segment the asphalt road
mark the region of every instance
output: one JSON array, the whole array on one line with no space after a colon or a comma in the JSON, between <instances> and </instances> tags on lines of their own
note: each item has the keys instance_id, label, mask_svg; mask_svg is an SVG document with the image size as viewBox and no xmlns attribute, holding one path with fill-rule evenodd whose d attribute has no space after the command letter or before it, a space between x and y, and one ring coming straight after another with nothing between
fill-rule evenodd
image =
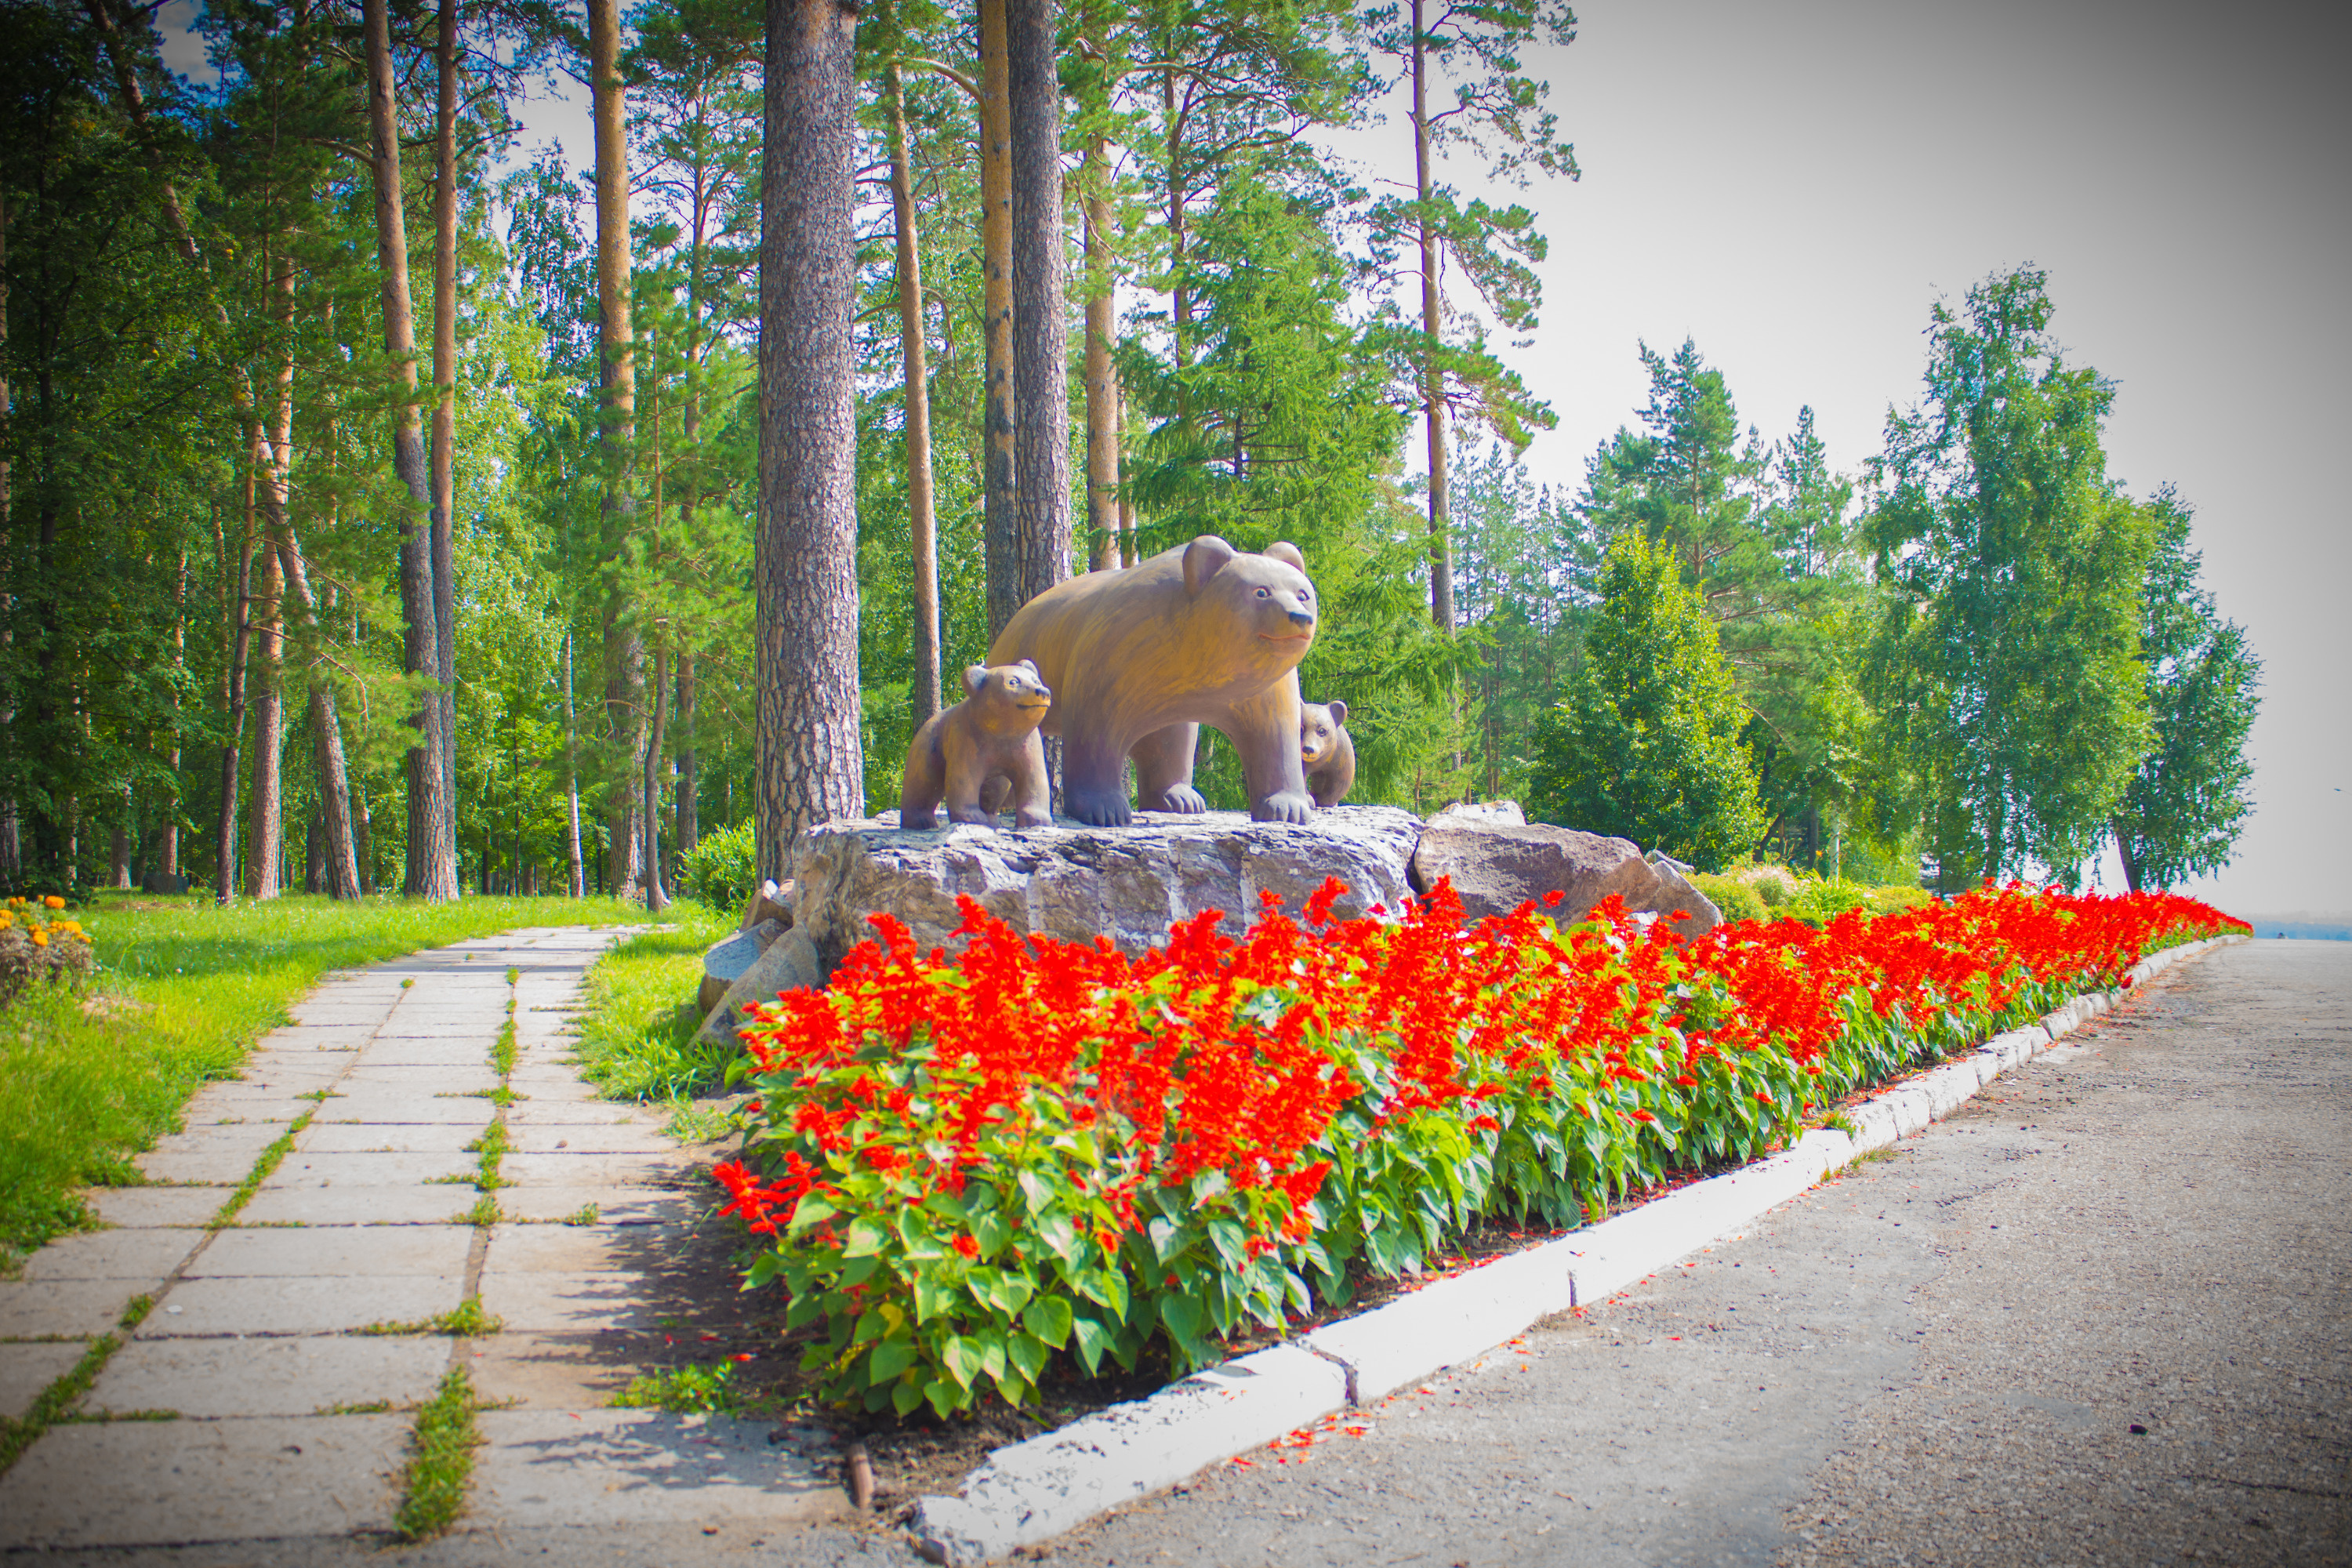
<instances>
[{"instance_id":1,"label":"asphalt road","mask_svg":"<svg viewBox=\"0 0 2352 1568\"><path fill-rule=\"evenodd\" d=\"M1364 1437L1336 1436L1290 1463L1220 1468L1181 1492L1137 1505L1045 1548L1067 1564L1679 1564L2352 1563L2352 1436L2344 1423L2352 1374L2352 943L2265 942L2220 949L2181 968L1940 1123L1768 1216L1744 1236L1574 1318L1550 1321L1482 1370L1452 1374L1381 1409Z\"/></svg>"}]
</instances>

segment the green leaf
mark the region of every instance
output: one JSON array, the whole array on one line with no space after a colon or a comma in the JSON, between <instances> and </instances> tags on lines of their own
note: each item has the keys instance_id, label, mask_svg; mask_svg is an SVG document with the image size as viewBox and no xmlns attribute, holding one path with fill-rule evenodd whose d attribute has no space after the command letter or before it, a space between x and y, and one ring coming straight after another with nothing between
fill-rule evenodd
<instances>
[{"instance_id":1,"label":"green leaf","mask_svg":"<svg viewBox=\"0 0 2352 1568\"><path fill-rule=\"evenodd\" d=\"M1087 1316L1078 1316L1073 1319L1072 1329L1076 1352L1088 1375L1097 1374L1103 1355L1114 1348L1117 1335L1111 1327Z\"/></svg>"},{"instance_id":2,"label":"green leaf","mask_svg":"<svg viewBox=\"0 0 2352 1568\"><path fill-rule=\"evenodd\" d=\"M1012 1240L1015 1233L1014 1223L1000 1210L991 1209L975 1213L971 1221L971 1231L984 1258L994 1258Z\"/></svg>"},{"instance_id":3,"label":"green leaf","mask_svg":"<svg viewBox=\"0 0 2352 1568\"><path fill-rule=\"evenodd\" d=\"M838 1211L823 1200L812 1194L806 1194L799 1200L787 1227L787 1237L795 1237L806 1229L835 1216Z\"/></svg>"},{"instance_id":4,"label":"green leaf","mask_svg":"<svg viewBox=\"0 0 2352 1568\"><path fill-rule=\"evenodd\" d=\"M1043 1215L1036 1221L1036 1230L1041 1239L1065 1264L1076 1264L1078 1247L1078 1237L1075 1226L1067 1215L1056 1212Z\"/></svg>"},{"instance_id":5,"label":"green leaf","mask_svg":"<svg viewBox=\"0 0 2352 1568\"><path fill-rule=\"evenodd\" d=\"M879 1253L892 1239L890 1233L871 1218L861 1216L850 1222L844 1256L853 1258Z\"/></svg>"},{"instance_id":6,"label":"green leaf","mask_svg":"<svg viewBox=\"0 0 2352 1568\"><path fill-rule=\"evenodd\" d=\"M961 1305L964 1293L960 1288L946 1283L926 1272L916 1274L912 1282L917 1321L925 1321L942 1315L953 1315Z\"/></svg>"},{"instance_id":7,"label":"green leaf","mask_svg":"<svg viewBox=\"0 0 2352 1568\"><path fill-rule=\"evenodd\" d=\"M901 1416L907 1415L924 1402L925 1391L913 1381L900 1381L890 1390L890 1398L893 1408Z\"/></svg>"},{"instance_id":8,"label":"green leaf","mask_svg":"<svg viewBox=\"0 0 2352 1568\"><path fill-rule=\"evenodd\" d=\"M1033 1384L1037 1382L1051 1354L1051 1350L1045 1341L1030 1333L1015 1331L1006 1341L1007 1358L1024 1382Z\"/></svg>"},{"instance_id":9,"label":"green leaf","mask_svg":"<svg viewBox=\"0 0 2352 1568\"><path fill-rule=\"evenodd\" d=\"M1070 1302L1062 1297L1052 1295L1040 1295L1021 1312L1021 1321L1029 1332L1050 1346L1058 1349L1067 1344L1072 1331L1074 1314Z\"/></svg>"},{"instance_id":10,"label":"green leaf","mask_svg":"<svg viewBox=\"0 0 2352 1568\"><path fill-rule=\"evenodd\" d=\"M974 1339L959 1335L950 1335L941 1347L940 1363L961 1389L971 1389L974 1380L983 1372L985 1361L982 1346Z\"/></svg>"},{"instance_id":11,"label":"green leaf","mask_svg":"<svg viewBox=\"0 0 2352 1568\"><path fill-rule=\"evenodd\" d=\"M910 1334L885 1340L875 1347L869 1357L868 1374L871 1381L877 1384L886 1383L898 1377L916 1362L918 1348Z\"/></svg>"},{"instance_id":12,"label":"green leaf","mask_svg":"<svg viewBox=\"0 0 2352 1568\"><path fill-rule=\"evenodd\" d=\"M1190 1296L1171 1295L1158 1299L1160 1318L1186 1356L1196 1362L1205 1358L1201 1336L1207 1326L1208 1315L1200 1301Z\"/></svg>"},{"instance_id":13,"label":"green leaf","mask_svg":"<svg viewBox=\"0 0 2352 1568\"><path fill-rule=\"evenodd\" d=\"M908 1208L898 1211L897 1228L908 1259L916 1262L935 1262L947 1257L947 1249L916 1209Z\"/></svg>"}]
</instances>

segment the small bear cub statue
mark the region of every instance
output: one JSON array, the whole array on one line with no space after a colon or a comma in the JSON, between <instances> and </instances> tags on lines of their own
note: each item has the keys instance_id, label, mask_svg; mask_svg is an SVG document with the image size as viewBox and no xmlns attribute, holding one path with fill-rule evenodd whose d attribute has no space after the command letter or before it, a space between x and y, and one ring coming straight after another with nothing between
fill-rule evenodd
<instances>
[{"instance_id":1,"label":"small bear cub statue","mask_svg":"<svg viewBox=\"0 0 2352 1568\"><path fill-rule=\"evenodd\" d=\"M1357 771L1353 743L1344 726L1349 709L1342 700L1325 704L1301 704L1301 752L1308 795L1317 807L1330 807L1339 805L1352 786Z\"/></svg>"},{"instance_id":2,"label":"small bear cub statue","mask_svg":"<svg viewBox=\"0 0 2352 1568\"><path fill-rule=\"evenodd\" d=\"M967 698L931 719L914 735L904 771L900 827L923 830L935 826L935 810L943 801L952 823L993 826L993 814L982 805L984 789L993 804L1008 796L1019 828L1051 826L1049 785L1040 728L1054 698L1033 662L1024 659L1006 666L969 666L961 677Z\"/></svg>"}]
</instances>

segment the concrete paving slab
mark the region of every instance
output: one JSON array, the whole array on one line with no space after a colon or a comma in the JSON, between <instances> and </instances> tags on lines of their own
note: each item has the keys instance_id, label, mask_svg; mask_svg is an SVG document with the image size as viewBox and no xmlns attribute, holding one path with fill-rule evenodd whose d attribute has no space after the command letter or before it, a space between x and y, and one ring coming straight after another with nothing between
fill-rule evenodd
<instances>
[{"instance_id":1,"label":"concrete paving slab","mask_svg":"<svg viewBox=\"0 0 2352 1568\"><path fill-rule=\"evenodd\" d=\"M646 1342L640 1335L595 1331L573 1332L509 1332L468 1342L466 1363L478 1395L485 1404L516 1403L526 1407L546 1410L583 1411L608 1408L612 1398L648 1368L640 1358Z\"/></svg>"},{"instance_id":2,"label":"concrete paving slab","mask_svg":"<svg viewBox=\"0 0 2352 1568\"><path fill-rule=\"evenodd\" d=\"M552 1185L646 1185L685 1178L694 1167L693 1160L677 1152L674 1143L667 1153L656 1154L616 1154L577 1152L509 1154L500 1163L500 1180L516 1187Z\"/></svg>"},{"instance_id":3,"label":"concrete paving slab","mask_svg":"<svg viewBox=\"0 0 2352 1568\"><path fill-rule=\"evenodd\" d=\"M324 1415L333 1408L387 1401L397 1409L428 1399L449 1364L449 1341L439 1336L329 1336L284 1339L138 1339L110 1358L82 1406L101 1415L170 1409L191 1420Z\"/></svg>"},{"instance_id":4,"label":"concrete paving slab","mask_svg":"<svg viewBox=\"0 0 2352 1568\"><path fill-rule=\"evenodd\" d=\"M467 1144L479 1141L488 1126L467 1123L312 1123L298 1139L297 1151L304 1154L377 1152L391 1153L464 1153Z\"/></svg>"},{"instance_id":5,"label":"concrete paving slab","mask_svg":"<svg viewBox=\"0 0 2352 1568\"><path fill-rule=\"evenodd\" d=\"M380 1415L224 1422L136 1422L71 1425L51 1429L0 1482L0 1548L119 1547L269 1537L340 1536L388 1528L395 1504L392 1481L402 1465L411 1416Z\"/></svg>"},{"instance_id":6,"label":"concrete paving slab","mask_svg":"<svg viewBox=\"0 0 2352 1568\"><path fill-rule=\"evenodd\" d=\"M142 1287L125 1280L71 1280L64 1281L0 1281L0 1341L60 1336L85 1339L114 1330L128 1301Z\"/></svg>"},{"instance_id":7,"label":"concrete paving slab","mask_svg":"<svg viewBox=\"0 0 2352 1568\"><path fill-rule=\"evenodd\" d=\"M184 1116L190 1131L200 1127L270 1125L282 1133L285 1125L315 1110L317 1101L274 1089L263 1089L252 1092L204 1091L192 1100Z\"/></svg>"},{"instance_id":8,"label":"concrete paving slab","mask_svg":"<svg viewBox=\"0 0 2352 1568\"><path fill-rule=\"evenodd\" d=\"M219 1234L186 1272L189 1279L268 1276L320 1278L454 1274L463 1271L474 1233L471 1226L412 1225L391 1227L238 1228Z\"/></svg>"},{"instance_id":9,"label":"concrete paving slab","mask_svg":"<svg viewBox=\"0 0 2352 1568\"><path fill-rule=\"evenodd\" d=\"M338 1087L349 1093L365 1088L379 1088L414 1094L466 1093L497 1088L498 1077L487 1061L487 1049L474 1064L449 1067L375 1065L372 1059L362 1059L347 1073Z\"/></svg>"},{"instance_id":10,"label":"concrete paving slab","mask_svg":"<svg viewBox=\"0 0 2352 1568\"><path fill-rule=\"evenodd\" d=\"M87 1347L79 1341L45 1343L0 1343L0 1415L11 1419L21 1418L47 1387L77 1365Z\"/></svg>"},{"instance_id":11,"label":"concrete paving slab","mask_svg":"<svg viewBox=\"0 0 2352 1568\"><path fill-rule=\"evenodd\" d=\"M152 1152L136 1157L135 1163L151 1184L234 1186L242 1182L254 1164L254 1153L231 1148L192 1153Z\"/></svg>"},{"instance_id":12,"label":"concrete paving slab","mask_svg":"<svg viewBox=\"0 0 2352 1568\"><path fill-rule=\"evenodd\" d=\"M106 1225L121 1227L200 1226L208 1223L228 1195L218 1189L163 1187L87 1188L81 1196Z\"/></svg>"},{"instance_id":13,"label":"concrete paving slab","mask_svg":"<svg viewBox=\"0 0 2352 1568\"><path fill-rule=\"evenodd\" d=\"M476 1165L475 1159L461 1152L342 1153L297 1152L289 1155L265 1183L264 1188L350 1186L411 1185L446 1176L471 1176Z\"/></svg>"},{"instance_id":14,"label":"concrete paving slab","mask_svg":"<svg viewBox=\"0 0 2352 1568\"><path fill-rule=\"evenodd\" d=\"M263 1057L282 1055L290 1058L321 1048L354 1048L365 1045L374 1035L377 1026L373 1023L297 1024L272 1030L256 1043L254 1055Z\"/></svg>"},{"instance_id":15,"label":"concrete paving slab","mask_svg":"<svg viewBox=\"0 0 2352 1568\"><path fill-rule=\"evenodd\" d=\"M608 1330L652 1331L661 1315L645 1300L635 1273L609 1271L576 1272L486 1269L479 1279L483 1310L504 1320L509 1331L523 1334L591 1332Z\"/></svg>"},{"instance_id":16,"label":"concrete paving slab","mask_svg":"<svg viewBox=\"0 0 2352 1568\"><path fill-rule=\"evenodd\" d=\"M470 1187L440 1184L405 1186L352 1186L265 1189L257 1192L237 1216L239 1228L278 1226L363 1226L453 1223L472 1207L479 1194Z\"/></svg>"},{"instance_id":17,"label":"concrete paving slab","mask_svg":"<svg viewBox=\"0 0 2352 1568\"><path fill-rule=\"evenodd\" d=\"M57 1237L27 1258L23 1277L28 1283L64 1280L131 1280L151 1287L169 1275L201 1240L201 1233L181 1229L136 1228L75 1234Z\"/></svg>"},{"instance_id":18,"label":"concrete paving slab","mask_svg":"<svg viewBox=\"0 0 2352 1568\"><path fill-rule=\"evenodd\" d=\"M509 1219L524 1221L564 1221L593 1205L597 1224L614 1225L678 1224L695 1222L720 1201L716 1190L646 1187L548 1185L502 1188L498 1194L499 1205Z\"/></svg>"},{"instance_id":19,"label":"concrete paving slab","mask_svg":"<svg viewBox=\"0 0 2352 1568\"><path fill-rule=\"evenodd\" d=\"M510 1116L508 1130L508 1145L512 1154L548 1155L641 1154L666 1155L678 1152L679 1144L662 1131L660 1122L633 1119L571 1123L539 1121L516 1124Z\"/></svg>"},{"instance_id":20,"label":"concrete paving slab","mask_svg":"<svg viewBox=\"0 0 2352 1568\"><path fill-rule=\"evenodd\" d=\"M464 1296L462 1272L438 1276L375 1276L350 1279L292 1279L275 1277L189 1279L177 1284L137 1331L142 1339L220 1335L284 1335L346 1332L380 1323L420 1321L457 1308Z\"/></svg>"},{"instance_id":21,"label":"concrete paving slab","mask_svg":"<svg viewBox=\"0 0 2352 1568\"><path fill-rule=\"evenodd\" d=\"M635 1410L576 1413L527 1410L485 1412L478 1420L488 1443L477 1459L473 1511L479 1525L490 1528L688 1521L707 1528L722 1520L761 1521L763 1524L845 1518L849 1510L841 1490L794 1453L768 1444L769 1423Z\"/></svg>"},{"instance_id":22,"label":"concrete paving slab","mask_svg":"<svg viewBox=\"0 0 2352 1568\"><path fill-rule=\"evenodd\" d=\"M593 1226L502 1225L493 1228L484 1263L485 1271L577 1273L646 1270L674 1258L691 1233L684 1225L616 1225L601 1223Z\"/></svg>"},{"instance_id":23,"label":"concrete paving slab","mask_svg":"<svg viewBox=\"0 0 2352 1568\"><path fill-rule=\"evenodd\" d=\"M303 1000L289 1009L295 1026L307 1027L327 1026L372 1026L382 1020L390 1009L380 1001L357 998L338 998L331 1000Z\"/></svg>"},{"instance_id":24,"label":"concrete paving slab","mask_svg":"<svg viewBox=\"0 0 2352 1568\"><path fill-rule=\"evenodd\" d=\"M150 1155L218 1154L233 1159L241 1155L248 1163L285 1132L283 1125L259 1121L242 1121L226 1124L192 1125L188 1131L159 1138Z\"/></svg>"},{"instance_id":25,"label":"concrete paving slab","mask_svg":"<svg viewBox=\"0 0 2352 1568\"><path fill-rule=\"evenodd\" d=\"M383 1037L372 1044L365 1056L364 1068L405 1067L429 1068L442 1073L453 1068L487 1068L497 1035L485 1034L478 1036L452 1037L448 1036Z\"/></svg>"},{"instance_id":26,"label":"concrete paving slab","mask_svg":"<svg viewBox=\"0 0 2352 1568\"><path fill-rule=\"evenodd\" d=\"M487 1125L496 1110L488 1097L462 1093L441 1097L386 1089L363 1093L337 1095L322 1103L314 1123L378 1122L383 1123L469 1123L478 1128Z\"/></svg>"},{"instance_id":27,"label":"concrete paving slab","mask_svg":"<svg viewBox=\"0 0 2352 1568\"><path fill-rule=\"evenodd\" d=\"M520 1101L509 1108L507 1120L510 1138L529 1129L550 1127L591 1127L621 1128L642 1124L640 1117L630 1106L599 1099L573 1100L534 1099Z\"/></svg>"}]
</instances>

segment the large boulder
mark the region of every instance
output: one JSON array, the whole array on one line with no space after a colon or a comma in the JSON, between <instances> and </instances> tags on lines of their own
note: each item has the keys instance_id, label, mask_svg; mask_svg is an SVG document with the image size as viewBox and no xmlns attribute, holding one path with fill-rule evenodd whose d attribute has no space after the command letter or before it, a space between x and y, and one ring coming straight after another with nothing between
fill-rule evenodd
<instances>
[{"instance_id":1,"label":"large boulder","mask_svg":"<svg viewBox=\"0 0 2352 1568\"><path fill-rule=\"evenodd\" d=\"M732 1043L741 1024L741 1015L751 1002L772 1002L782 991L824 986L831 966L821 963L807 933L796 928L783 931L726 987L698 1032L698 1043Z\"/></svg>"},{"instance_id":2,"label":"large boulder","mask_svg":"<svg viewBox=\"0 0 2352 1568\"><path fill-rule=\"evenodd\" d=\"M1720 923L1720 912L1666 862L1654 865L1632 841L1547 825L1510 820L1519 813L1496 809L1510 803L1447 810L1432 818L1423 830L1412 861L1412 886L1423 893L1449 878L1469 920L1506 913L1556 890L1564 895L1553 913L1562 922L1578 920L1606 897L1616 894L1630 911L1673 917L1675 929L1694 936Z\"/></svg>"},{"instance_id":3,"label":"large boulder","mask_svg":"<svg viewBox=\"0 0 2352 1568\"><path fill-rule=\"evenodd\" d=\"M1016 930L1089 943L1100 933L1131 954L1165 942L1169 926L1211 908L1223 912L1220 930L1237 937L1261 912L1260 892L1271 891L1295 918L1327 877L1336 877L1350 889L1334 909L1342 919L1360 916L1377 904L1394 910L1412 890L1408 869L1422 824L1402 809L1359 805L1317 810L1309 824L1261 823L1235 811L1188 815L1139 812L1128 826L1094 827L1058 818L1053 827L1013 832L968 826L901 832L892 813L872 820L831 822L805 830L793 847L794 934L809 938L827 974L851 947L875 935L866 916L883 910L908 923L919 946L960 951L958 896L970 896Z\"/></svg>"},{"instance_id":4,"label":"large boulder","mask_svg":"<svg viewBox=\"0 0 2352 1568\"><path fill-rule=\"evenodd\" d=\"M706 951L697 1001L699 1011L706 1016L722 999L728 990L789 927L787 923L770 919L730 935Z\"/></svg>"}]
</instances>

